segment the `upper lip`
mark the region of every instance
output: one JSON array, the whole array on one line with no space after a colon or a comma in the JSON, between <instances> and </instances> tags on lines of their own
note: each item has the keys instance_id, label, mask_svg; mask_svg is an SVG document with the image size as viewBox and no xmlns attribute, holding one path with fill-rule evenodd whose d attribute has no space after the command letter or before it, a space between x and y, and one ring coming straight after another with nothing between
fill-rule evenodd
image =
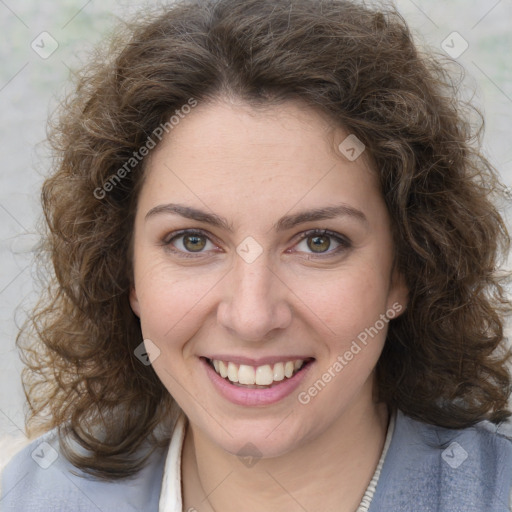
<instances>
[{"instance_id":1,"label":"upper lip","mask_svg":"<svg viewBox=\"0 0 512 512\"><path fill-rule=\"evenodd\" d=\"M270 365L281 362L300 360L310 360L315 359L311 356L295 355L281 355L253 358L241 356L220 354L214 354L216 355L204 356L208 359L229 362L251 366L262 366L267 364Z\"/></svg>"}]
</instances>

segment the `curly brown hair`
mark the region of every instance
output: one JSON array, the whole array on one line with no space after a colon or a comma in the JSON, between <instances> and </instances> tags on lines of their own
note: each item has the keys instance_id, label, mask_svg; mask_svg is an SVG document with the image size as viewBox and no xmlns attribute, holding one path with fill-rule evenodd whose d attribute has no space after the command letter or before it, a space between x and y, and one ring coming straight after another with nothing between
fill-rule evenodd
<instances>
[{"instance_id":1,"label":"curly brown hair","mask_svg":"<svg viewBox=\"0 0 512 512\"><path fill-rule=\"evenodd\" d=\"M41 257L49 263L51 276L37 308L17 339L25 360L24 384L31 412L27 422L33 431L57 427L67 456L79 468L105 478L121 478L139 471L146 459L145 443L155 446L163 440L154 433L180 410L150 366L142 365L133 352L142 340L139 320L130 308L129 293L132 282L132 240L134 216L144 173L145 158L120 176L120 171L154 131L192 98L201 103L227 94L255 106L301 99L365 142L392 220L397 265L409 288L409 304L404 314L390 322L386 344L376 368L380 399L418 420L450 428L464 428L484 419L499 423L510 415L507 405L511 384L503 326L511 305L504 292L505 273L498 270L511 242L495 202L503 191L496 172L478 148L483 122L473 125L475 109L458 98L456 81L439 55L417 50L405 21L393 7L370 8L345 0L186 0L141 18L112 37L110 46L76 76L76 89L57 111L50 139L56 155L55 169L43 186L42 199L47 227ZM72 450L69 438L87 451Z\"/></svg>"}]
</instances>

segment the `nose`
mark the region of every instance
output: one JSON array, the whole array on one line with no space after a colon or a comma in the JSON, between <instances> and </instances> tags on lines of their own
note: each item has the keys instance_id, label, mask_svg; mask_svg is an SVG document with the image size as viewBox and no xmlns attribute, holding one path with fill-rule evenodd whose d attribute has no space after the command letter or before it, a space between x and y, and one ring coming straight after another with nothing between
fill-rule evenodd
<instances>
[{"instance_id":1,"label":"nose","mask_svg":"<svg viewBox=\"0 0 512 512\"><path fill-rule=\"evenodd\" d=\"M245 341L260 341L269 337L274 333L289 326L292 319L292 310L288 299L291 292L285 284L269 266L267 259L263 253L256 261L248 263L239 257L235 258L234 269L228 274L230 278L226 281L222 299L218 306L217 315L218 322L236 338Z\"/></svg>"}]
</instances>

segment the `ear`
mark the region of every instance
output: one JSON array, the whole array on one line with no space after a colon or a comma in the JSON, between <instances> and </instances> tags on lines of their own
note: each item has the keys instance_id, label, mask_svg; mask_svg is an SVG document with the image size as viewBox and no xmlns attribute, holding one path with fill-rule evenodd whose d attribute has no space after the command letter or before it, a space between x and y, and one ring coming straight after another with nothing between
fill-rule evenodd
<instances>
[{"instance_id":1,"label":"ear","mask_svg":"<svg viewBox=\"0 0 512 512\"><path fill-rule=\"evenodd\" d=\"M130 290L129 299L132 311L140 318L140 306L137 295L134 285L133 284Z\"/></svg>"},{"instance_id":2,"label":"ear","mask_svg":"<svg viewBox=\"0 0 512 512\"><path fill-rule=\"evenodd\" d=\"M394 318L398 317L404 312L407 307L408 303L409 290L404 277L397 269L394 269L391 277L390 290L388 296L388 301L387 305L389 309L393 310L395 314Z\"/></svg>"}]
</instances>

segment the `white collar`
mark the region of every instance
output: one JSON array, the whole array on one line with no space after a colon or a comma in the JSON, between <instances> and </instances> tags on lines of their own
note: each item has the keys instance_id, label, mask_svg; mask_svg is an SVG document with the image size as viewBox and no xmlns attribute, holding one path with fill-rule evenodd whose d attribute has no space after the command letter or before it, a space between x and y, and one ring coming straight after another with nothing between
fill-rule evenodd
<instances>
[{"instance_id":1,"label":"white collar","mask_svg":"<svg viewBox=\"0 0 512 512\"><path fill-rule=\"evenodd\" d=\"M159 504L159 512L182 512L181 477L181 459L183 443L185 435L187 420L185 414L181 412L173 431L164 469L164 473Z\"/></svg>"},{"instance_id":2,"label":"white collar","mask_svg":"<svg viewBox=\"0 0 512 512\"><path fill-rule=\"evenodd\" d=\"M182 412L177 421L172 435L168 452L166 459L159 504L159 512L182 512L181 475L181 461L182 449L186 430L187 418ZM381 471L392 437L394 430L396 417L396 413L393 413L390 418L383 450L376 469L371 481L367 488L360 504L356 512L368 512L380 475Z\"/></svg>"}]
</instances>

